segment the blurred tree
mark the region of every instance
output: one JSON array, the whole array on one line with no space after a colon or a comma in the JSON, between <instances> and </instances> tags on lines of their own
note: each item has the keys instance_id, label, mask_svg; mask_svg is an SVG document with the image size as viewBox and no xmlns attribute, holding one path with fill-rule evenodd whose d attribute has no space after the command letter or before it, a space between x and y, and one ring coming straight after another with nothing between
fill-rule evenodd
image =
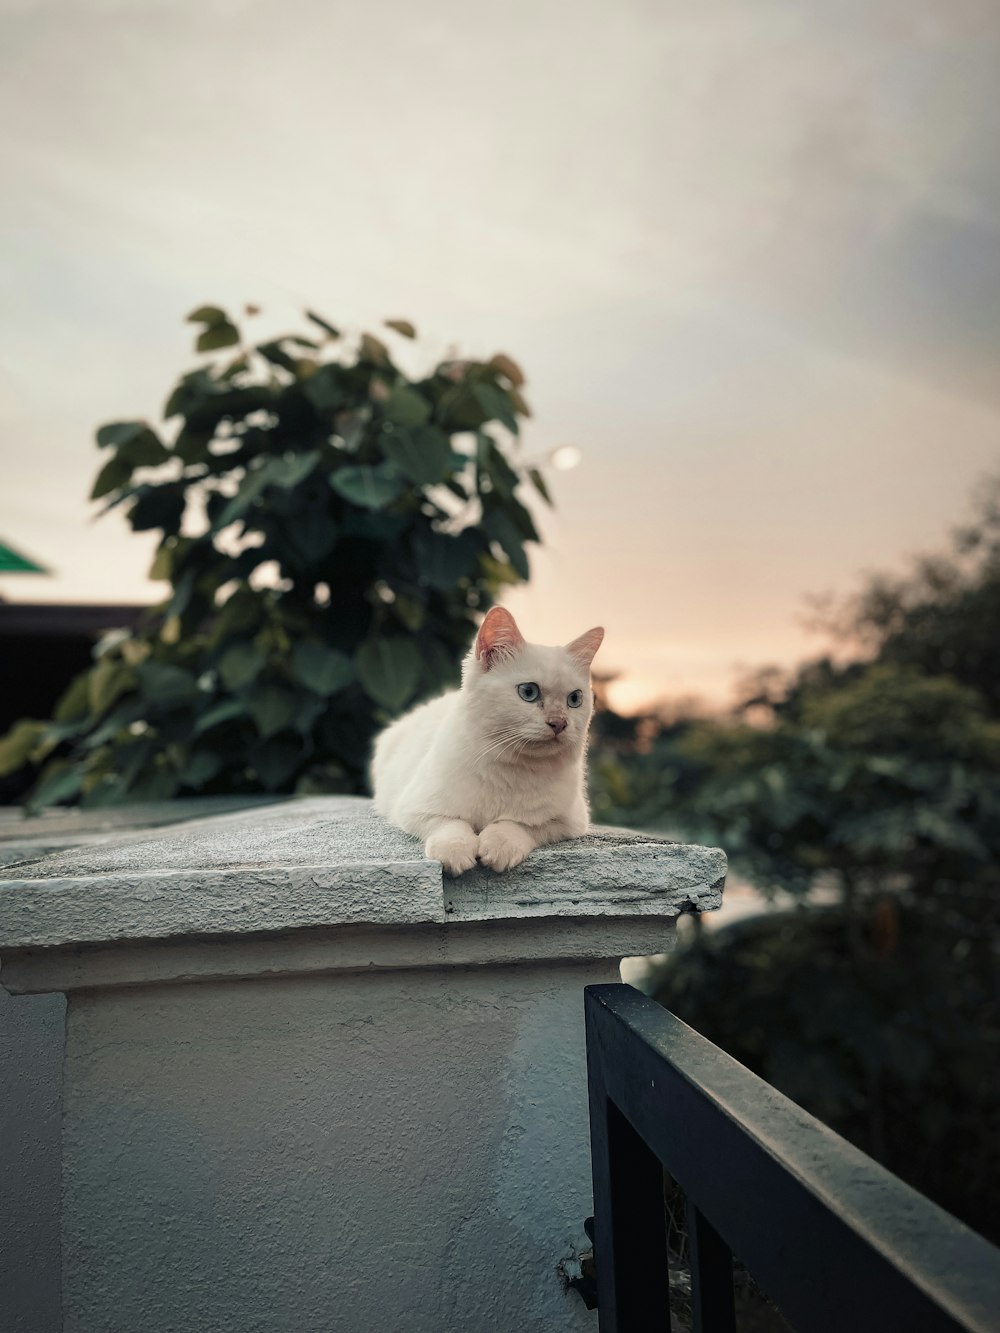
<instances>
[{"instance_id":1,"label":"blurred tree","mask_svg":"<svg viewBox=\"0 0 1000 1333\"><path fill-rule=\"evenodd\" d=\"M23 720L0 743L0 775L28 763L45 765L30 799L37 805L78 800L90 805L222 791L361 791L372 733L405 706L454 682L478 614L490 606L500 587L529 577L526 544L539 538L518 490L527 479L549 500L542 476L519 465L502 439L516 437L527 410L520 368L508 357L448 361L412 380L395 363L387 343L369 333L350 341L321 316L306 312L315 330L249 345L223 310L204 305L188 318L199 327L196 350L225 356L181 377L164 409L172 440L145 421L116 422L100 428L96 441L107 456L91 494L109 509L124 504L133 530L161 532L150 576L170 581L171 593L138 630L99 643L93 667L74 681L48 722ZM396 337L416 336L407 320L386 321Z\"/></svg>"},{"instance_id":2,"label":"blurred tree","mask_svg":"<svg viewBox=\"0 0 1000 1333\"><path fill-rule=\"evenodd\" d=\"M992 893L1000 860L1000 719L992 717L985 697L949 676L926 676L915 668L881 661L827 680L805 671L796 682L794 703L779 711L771 726L696 722L673 742L687 788L680 796L687 822L724 838L760 889L808 890L819 871L839 889L846 903L861 906L887 892L898 895L958 894L981 882Z\"/></svg>"},{"instance_id":3,"label":"blurred tree","mask_svg":"<svg viewBox=\"0 0 1000 1333\"><path fill-rule=\"evenodd\" d=\"M972 525L956 535L947 553L920 561L907 577L872 579L859 595L824 618L839 640L838 658L822 657L790 673L767 669L751 681L734 716L711 719L676 717L650 735L650 718L635 726L632 745L623 744L620 726L599 730L592 757L593 803L602 817L724 844L734 863L765 895L787 890L806 904L818 888L825 902L693 934L658 974L656 997L773 1084L972 1225L1000 1240L995 1211L1000 1171L995 1135L1000 1106L1000 488L991 485Z\"/></svg>"},{"instance_id":4,"label":"blurred tree","mask_svg":"<svg viewBox=\"0 0 1000 1333\"><path fill-rule=\"evenodd\" d=\"M983 485L971 521L954 532L948 550L919 560L912 571L904 577L875 576L860 593L825 618L826 626L844 643L857 642L865 653L882 661L914 667L930 675L949 675L983 695L993 716L1000 715L1000 477Z\"/></svg>"},{"instance_id":5,"label":"blurred tree","mask_svg":"<svg viewBox=\"0 0 1000 1333\"><path fill-rule=\"evenodd\" d=\"M768 668L752 679L734 716L727 718L674 717L649 739L650 718L633 725L633 744L622 747L620 727L602 727L594 753L594 803L608 819L681 826L691 835L721 840L761 890L807 891L821 871L851 904L878 899L882 893L966 895L979 884L981 908L993 910L1000 858L1000 482L989 486L972 524L957 533L947 554L922 559L908 576L894 580L876 575L859 595L823 618L841 642L840 660L822 656L790 673ZM613 747L599 743L603 734L617 738Z\"/></svg>"}]
</instances>

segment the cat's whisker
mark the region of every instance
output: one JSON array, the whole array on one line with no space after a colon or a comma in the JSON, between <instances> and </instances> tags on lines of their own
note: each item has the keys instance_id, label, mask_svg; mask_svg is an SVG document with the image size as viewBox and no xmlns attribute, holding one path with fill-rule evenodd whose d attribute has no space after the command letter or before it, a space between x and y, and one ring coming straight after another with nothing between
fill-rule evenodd
<instances>
[{"instance_id":1,"label":"cat's whisker","mask_svg":"<svg viewBox=\"0 0 1000 1333\"><path fill-rule=\"evenodd\" d=\"M492 751L492 757L493 761L515 757L521 752L527 742L519 733L510 737Z\"/></svg>"},{"instance_id":2,"label":"cat's whisker","mask_svg":"<svg viewBox=\"0 0 1000 1333\"><path fill-rule=\"evenodd\" d=\"M476 758L475 763L477 764L489 756L494 762L504 757L517 743L518 738L512 737L489 748L482 754Z\"/></svg>"},{"instance_id":3,"label":"cat's whisker","mask_svg":"<svg viewBox=\"0 0 1000 1333\"><path fill-rule=\"evenodd\" d=\"M484 747L474 756L473 764L477 765L483 759L491 754L497 757L510 745L521 739L521 734L517 732L509 732L500 734L494 733L490 743Z\"/></svg>"}]
</instances>

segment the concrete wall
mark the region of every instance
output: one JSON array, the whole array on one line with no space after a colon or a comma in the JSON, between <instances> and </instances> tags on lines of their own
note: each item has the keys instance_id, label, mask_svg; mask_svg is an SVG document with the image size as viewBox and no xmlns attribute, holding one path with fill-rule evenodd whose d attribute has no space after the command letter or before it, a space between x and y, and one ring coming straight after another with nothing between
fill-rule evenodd
<instances>
[{"instance_id":1,"label":"concrete wall","mask_svg":"<svg viewBox=\"0 0 1000 1333\"><path fill-rule=\"evenodd\" d=\"M596 1317L563 1282L560 1267L587 1245L581 1223L592 1209L582 988L616 978L619 958L668 948L678 912L718 907L725 870L723 853L614 829L544 848L505 876L476 868L455 881L359 798L327 797L197 817L175 828L148 827L148 811L116 830L39 828L37 848L0 846L0 981L15 1000L6 999L8 1120L4 1217L8 1290L0 1296L0 1333L461 1333L596 1333ZM59 1053L63 1058L60 1194ZM60 1028L62 995L68 995L64 1048Z\"/></svg>"},{"instance_id":2,"label":"concrete wall","mask_svg":"<svg viewBox=\"0 0 1000 1333\"><path fill-rule=\"evenodd\" d=\"M60 1258L61 1186L61 1091L66 1001L62 995L11 997L0 987L0 1333L57 1333L62 1328Z\"/></svg>"},{"instance_id":3,"label":"concrete wall","mask_svg":"<svg viewBox=\"0 0 1000 1333\"><path fill-rule=\"evenodd\" d=\"M591 1210L582 987L598 977L592 966L513 969L432 970L83 993L71 996L66 1069L65 1260L67 1328L108 1333L390 1333L595 1331L597 1318L560 1281L557 1264L586 1243L581 1224ZM615 980L614 965L598 970Z\"/></svg>"}]
</instances>

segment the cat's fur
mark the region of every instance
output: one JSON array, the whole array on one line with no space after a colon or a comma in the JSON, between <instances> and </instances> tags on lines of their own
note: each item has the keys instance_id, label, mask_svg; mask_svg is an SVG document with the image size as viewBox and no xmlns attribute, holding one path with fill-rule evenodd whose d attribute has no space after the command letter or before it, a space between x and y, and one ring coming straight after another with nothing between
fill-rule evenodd
<instances>
[{"instance_id":1,"label":"cat's fur","mask_svg":"<svg viewBox=\"0 0 1000 1333\"><path fill-rule=\"evenodd\" d=\"M593 709L589 666L603 638L603 629L593 628L563 648L526 644L510 612L496 606L486 615L463 669L462 688L418 707L393 723L377 739L372 767L375 806L390 822L424 840L426 856L440 861L449 874L458 875L479 861L499 872L517 865L537 846L584 834L588 826L585 774L586 737ZM518 694L518 685L535 683L542 693L537 701L527 702ZM568 706L567 698L578 689L583 697L579 707Z\"/></svg>"}]
</instances>

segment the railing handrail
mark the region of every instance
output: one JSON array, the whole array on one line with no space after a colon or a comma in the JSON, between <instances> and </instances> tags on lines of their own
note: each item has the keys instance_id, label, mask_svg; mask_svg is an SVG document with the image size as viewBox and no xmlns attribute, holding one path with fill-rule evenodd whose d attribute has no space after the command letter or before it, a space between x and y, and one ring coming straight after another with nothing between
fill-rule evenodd
<instances>
[{"instance_id":1,"label":"railing handrail","mask_svg":"<svg viewBox=\"0 0 1000 1333\"><path fill-rule=\"evenodd\" d=\"M724 1281L735 1252L800 1333L996 1333L1000 1326L1000 1251L851 1145L659 1005L627 985L604 985L585 988L595 1200L596 1254L602 1333L621 1333L669 1327L665 1310L667 1284L661 1184L649 1167L660 1164L687 1195L693 1251L696 1325L706 1330L732 1328L731 1297L708 1288ZM662 1250L662 1273L649 1272ZM637 1283L647 1289L643 1297L627 1290Z\"/></svg>"}]
</instances>

